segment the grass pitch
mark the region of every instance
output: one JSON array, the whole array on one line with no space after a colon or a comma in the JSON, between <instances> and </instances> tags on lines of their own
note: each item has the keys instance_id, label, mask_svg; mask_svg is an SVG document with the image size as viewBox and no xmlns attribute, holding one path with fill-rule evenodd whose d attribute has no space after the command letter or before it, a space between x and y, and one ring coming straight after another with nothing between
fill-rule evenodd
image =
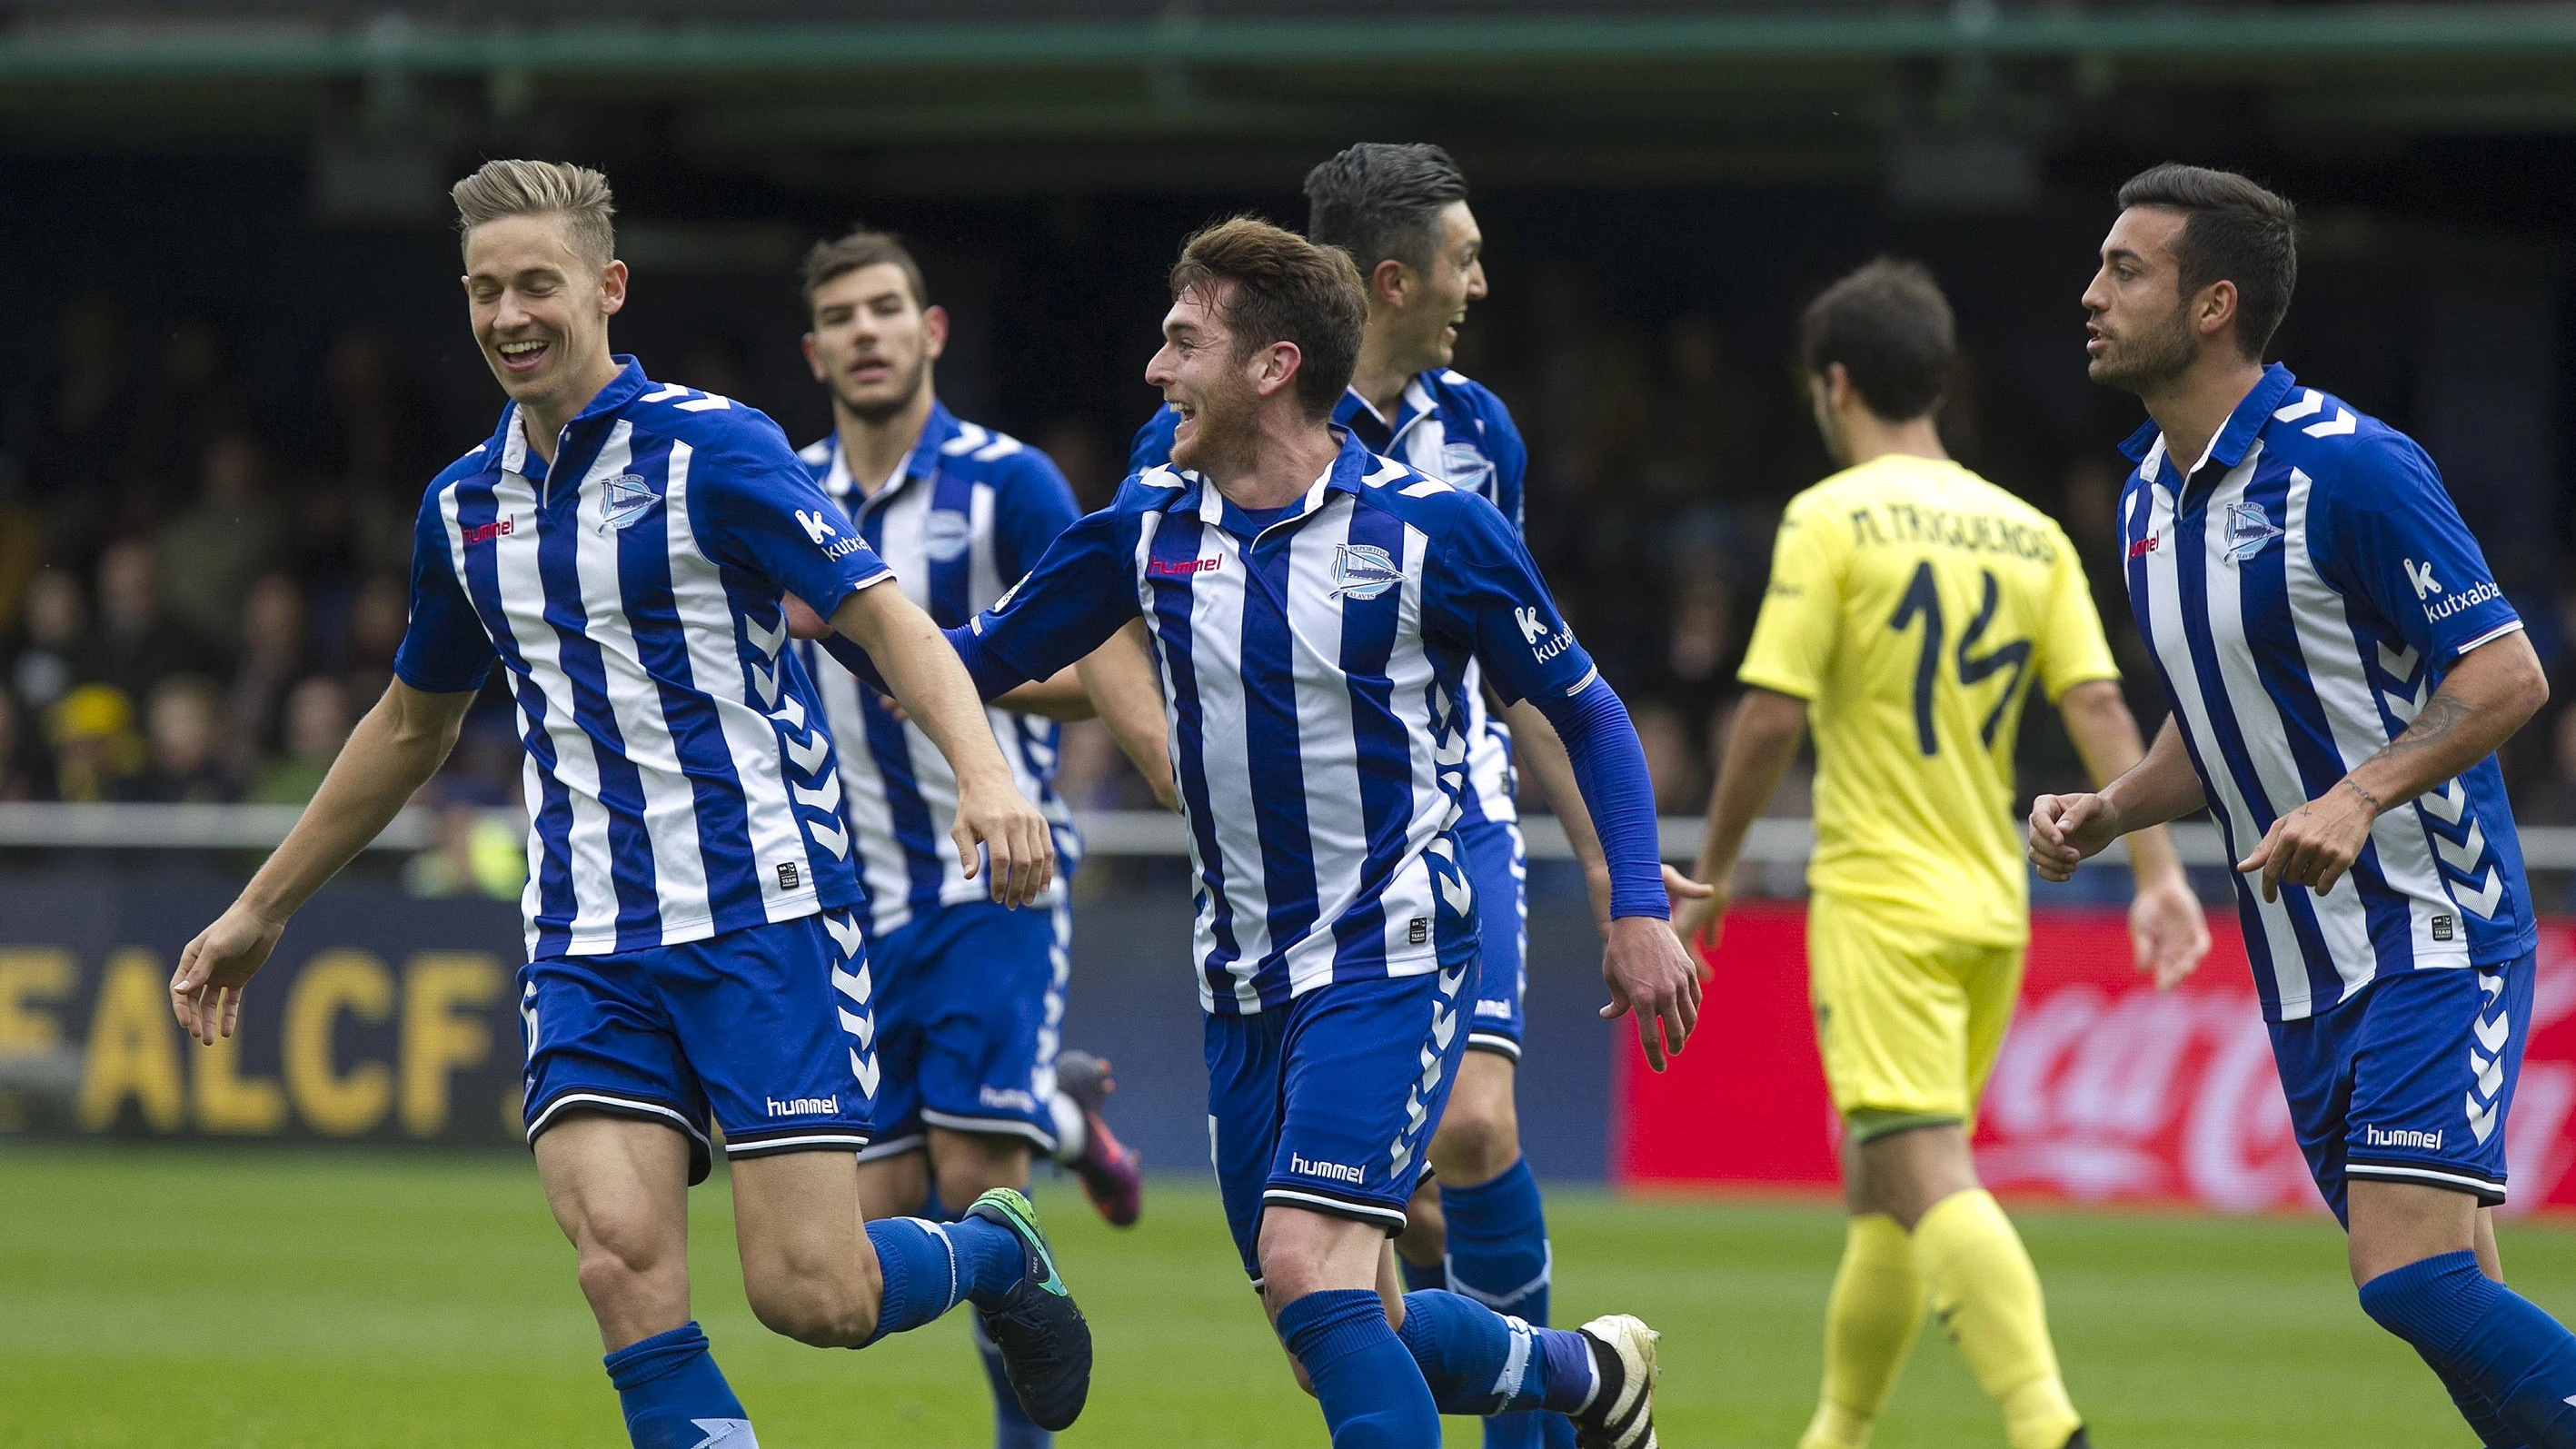
<instances>
[{"instance_id":1,"label":"grass pitch","mask_svg":"<svg viewBox=\"0 0 2576 1449\"><path fill-rule=\"evenodd\" d=\"M0 1444L10 1449L598 1446L625 1444L593 1330L526 1160L212 1149L0 1148ZM2017 1214L2045 1280L2067 1377L2102 1447L2470 1445L2433 1377L2354 1306L2331 1223L2025 1211ZM1790 1446L1813 1404L1821 1303L1840 1248L1840 1219L1826 1205L1636 1201L1562 1190L1551 1195L1561 1324L1618 1308L1638 1312L1665 1332L1662 1439L1675 1446ZM1065 1447L1321 1446L1321 1418L1294 1387L1235 1263L1211 1190L1198 1180L1158 1180L1138 1230L1109 1231L1066 1184L1041 1184L1040 1203L1100 1346L1091 1406ZM769 1449L869 1446L977 1449L988 1442L986 1391L959 1317L858 1354L809 1350L759 1329L741 1299L722 1180L693 1193L697 1312ZM1998 1424L1949 1345L1927 1332L1877 1441L1887 1449L1998 1445ZM2576 1231L2517 1225L2503 1247L2516 1286L2565 1318L2576 1311ZM1451 1420L1450 1446L1478 1443L1472 1422Z\"/></svg>"}]
</instances>

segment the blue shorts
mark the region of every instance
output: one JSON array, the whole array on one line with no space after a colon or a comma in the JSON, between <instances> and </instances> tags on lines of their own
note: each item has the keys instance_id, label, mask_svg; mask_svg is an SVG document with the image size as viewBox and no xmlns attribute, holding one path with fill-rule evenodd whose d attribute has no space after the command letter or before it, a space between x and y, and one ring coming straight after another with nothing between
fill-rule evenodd
<instances>
[{"instance_id":1,"label":"blue shorts","mask_svg":"<svg viewBox=\"0 0 2576 1449\"><path fill-rule=\"evenodd\" d=\"M2324 1014L2270 1026L2274 1053L2297 1137L2321 1192L2340 1221L2346 1219L2348 1178L2414 1183L2461 1191L2490 1206L2506 1199L2506 1122L2531 1022L2536 956L2476 969L2423 969L2384 977Z\"/></svg>"},{"instance_id":2,"label":"blue shorts","mask_svg":"<svg viewBox=\"0 0 2576 1449\"><path fill-rule=\"evenodd\" d=\"M859 1151L871 1138L870 1100L879 1070L873 1055L869 968L860 927L847 911L731 931L700 941L627 953L534 960L521 968L521 1011L527 1046L523 1119L530 1142L566 1112L592 1111L668 1123L691 1139L690 1183L702 1182L711 1167L711 1117L731 1158L805 1150Z\"/></svg>"},{"instance_id":3,"label":"blue shorts","mask_svg":"<svg viewBox=\"0 0 2576 1449\"><path fill-rule=\"evenodd\" d=\"M1476 962L1468 956L1435 973L1329 984L1255 1015L1209 1015L1205 1030L1211 1151L1228 1223L1246 1270L1259 1287L1258 1233L1263 1209L1275 1203L1376 1223L1392 1236L1406 1226L1405 1208L1423 1171L1425 1147L1449 1095L1466 1042L1457 1007L1473 983Z\"/></svg>"},{"instance_id":4,"label":"blue shorts","mask_svg":"<svg viewBox=\"0 0 2576 1449\"><path fill-rule=\"evenodd\" d=\"M1522 1052L1527 934L1526 848L1517 823L1479 820L1459 823L1457 830L1474 890L1480 927L1482 954L1468 1044L1471 1049L1490 1051L1518 1060Z\"/></svg>"},{"instance_id":5,"label":"blue shorts","mask_svg":"<svg viewBox=\"0 0 2576 1449\"><path fill-rule=\"evenodd\" d=\"M909 922L871 945L881 1081L875 1099L876 1137L861 1158L863 1162L925 1149L928 1128L1026 1138L1043 1153L1056 1146L1051 1105L1070 958L1071 907L1009 909L988 900L917 909Z\"/></svg>"}]
</instances>

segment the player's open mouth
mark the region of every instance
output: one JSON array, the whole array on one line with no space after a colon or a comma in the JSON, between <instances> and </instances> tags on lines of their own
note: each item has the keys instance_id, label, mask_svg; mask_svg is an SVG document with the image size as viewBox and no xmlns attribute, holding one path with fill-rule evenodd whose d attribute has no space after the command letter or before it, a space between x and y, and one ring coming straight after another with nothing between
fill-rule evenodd
<instances>
[{"instance_id":1,"label":"player's open mouth","mask_svg":"<svg viewBox=\"0 0 2576 1449\"><path fill-rule=\"evenodd\" d=\"M2110 338L2099 326L2088 325L2086 347L2088 354L2097 354L2107 347Z\"/></svg>"},{"instance_id":2,"label":"player's open mouth","mask_svg":"<svg viewBox=\"0 0 2576 1449\"><path fill-rule=\"evenodd\" d=\"M848 369L848 375L852 381L865 384L882 382L891 376L891 366L882 360L869 359L855 363Z\"/></svg>"},{"instance_id":3,"label":"player's open mouth","mask_svg":"<svg viewBox=\"0 0 2576 1449\"><path fill-rule=\"evenodd\" d=\"M550 343L544 340L503 341L495 348L503 366L511 372L523 374L535 370L550 351Z\"/></svg>"}]
</instances>

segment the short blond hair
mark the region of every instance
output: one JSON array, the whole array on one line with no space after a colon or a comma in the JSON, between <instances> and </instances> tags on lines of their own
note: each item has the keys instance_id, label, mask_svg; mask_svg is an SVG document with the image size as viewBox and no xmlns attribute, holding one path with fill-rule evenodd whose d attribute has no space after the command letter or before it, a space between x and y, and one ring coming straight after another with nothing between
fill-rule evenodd
<instances>
[{"instance_id":1,"label":"short blond hair","mask_svg":"<svg viewBox=\"0 0 2576 1449\"><path fill-rule=\"evenodd\" d=\"M452 186L450 195L457 208L461 233L508 216L553 215L563 217L571 247L597 268L605 268L614 258L613 198L607 178L597 170L567 163L517 159L491 160Z\"/></svg>"}]
</instances>

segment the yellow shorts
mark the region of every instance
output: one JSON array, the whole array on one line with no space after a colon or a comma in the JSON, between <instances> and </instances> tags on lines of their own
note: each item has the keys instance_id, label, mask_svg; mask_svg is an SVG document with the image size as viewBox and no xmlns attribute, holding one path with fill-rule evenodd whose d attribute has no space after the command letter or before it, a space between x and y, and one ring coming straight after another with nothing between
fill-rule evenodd
<instances>
[{"instance_id":1,"label":"yellow shorts","mask_svg":"<svg viewBox=\"0 0 2576 1449\"><path fill-rule=\"evenodd\" d=\"M1825 1073L1836 1108L1846 1119L1859 1112L1956 1119L1973 1129L1975 1106L2004 1039L2023 975L2026 946L1997 946L1952 940L1889 924L1862 907L1819 894L1810 901L1807 942L1812 1003Z\"/></svg>"}]
</instances>

